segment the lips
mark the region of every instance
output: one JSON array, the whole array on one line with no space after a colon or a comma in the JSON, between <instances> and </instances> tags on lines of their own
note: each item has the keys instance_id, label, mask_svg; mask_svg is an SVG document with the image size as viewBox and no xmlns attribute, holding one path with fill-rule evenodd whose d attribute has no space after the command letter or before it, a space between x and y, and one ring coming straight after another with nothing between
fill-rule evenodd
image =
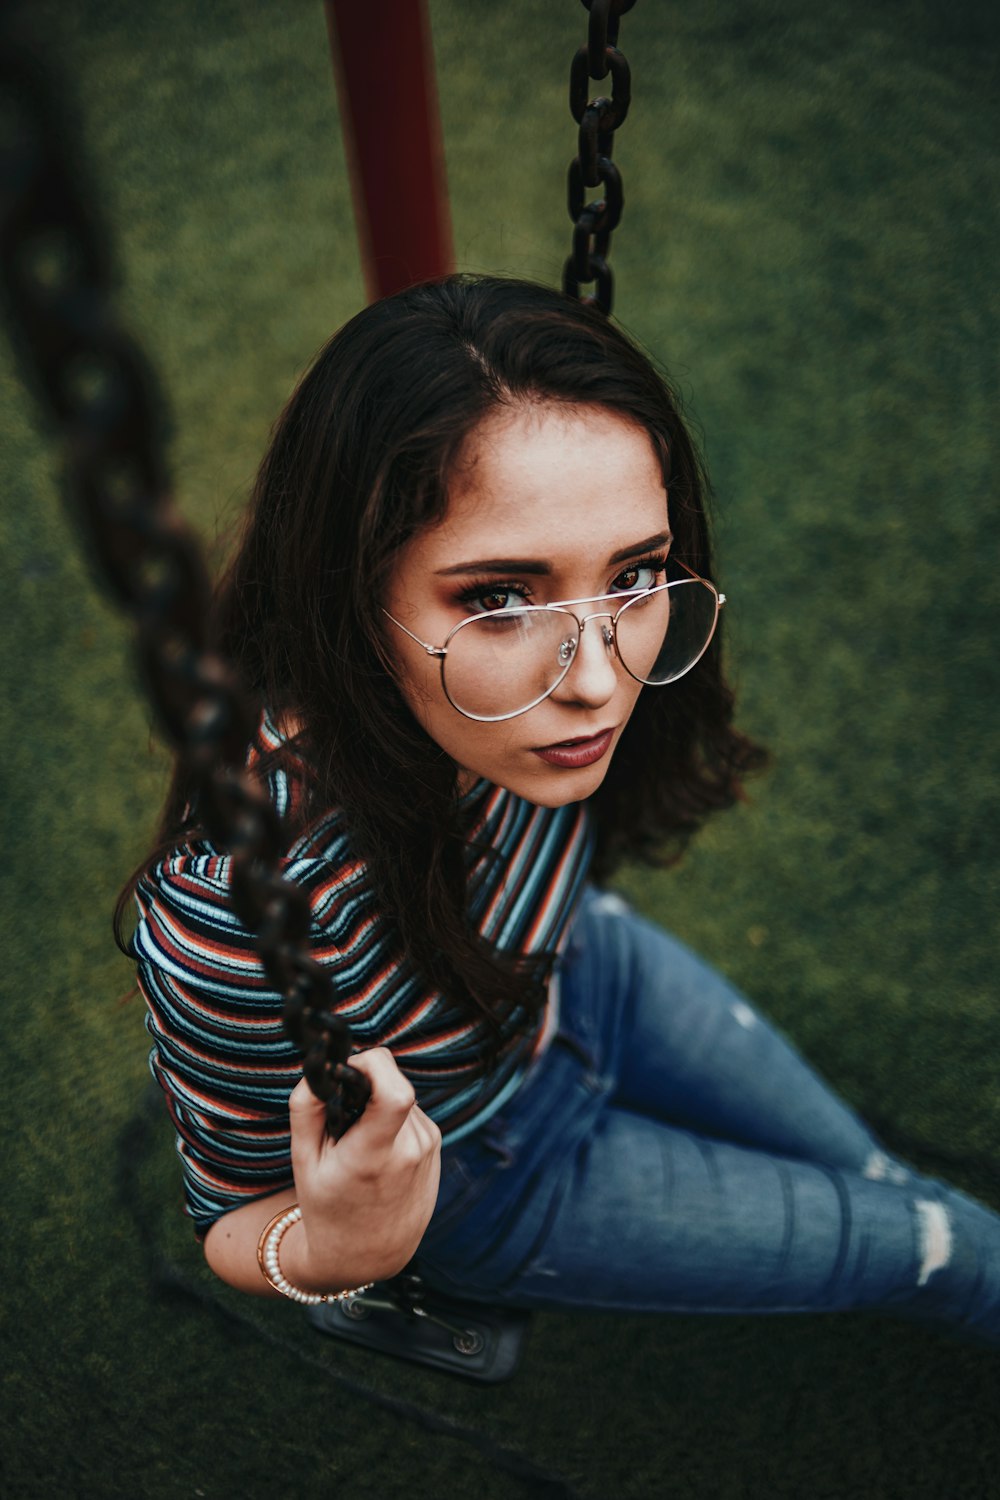
<instances>
[{"instance_id":1,"label":"lips","mask_svg":"<svg viewBox=\"0 0 1000 1500\"><path fill-rule=\"evenodd\" d=\"M575 769L591 765L602 758L610 748L615 731L614 727L593 736L569 740L534 749L534 753L547 763L556 766L569 769Z\"/></svg>"}]
</instances>

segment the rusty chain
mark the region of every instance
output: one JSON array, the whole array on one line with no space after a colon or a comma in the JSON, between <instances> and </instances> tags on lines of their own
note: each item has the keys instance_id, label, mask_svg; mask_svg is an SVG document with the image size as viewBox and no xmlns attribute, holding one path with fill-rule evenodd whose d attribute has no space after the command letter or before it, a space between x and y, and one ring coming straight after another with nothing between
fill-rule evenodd
<instances>
[{"instance_id":1,"label":"rusty chain","mask_svg":"<svg viewBox=\"0 0 1000 1500\"><path fill-rule=\"evenodd\" d=\"M62 441L67 492L107 590L135 624L142 675L160 728L191 774L198 817L212 841L233 855L231 904L253 934L266 976L283 999L286 1031L303 1053L304 1073L317 1096L326 1101L328 1129L336 1138L362 1110L368 1094L367 1079L347 1064L351 1044L348 1026L333 1013L330 976L308 953L309 903L305 893L279 872L286 841L281 820L262 787L245 769L247 749L259 723L259 709L244 692L230 667L208 648L207 618L211 586L196 539L170 498L166 462L158 433L160 404L150 365L115 313L108 241L68 143L73 136L54 81L32 51L9 34L0 39L0 109L4 133L0 146L0 273L14 338L25 372Z\"/></svg>"},{"instance_id":2,"label":"rusty chain","mask_svg":"<svg viewBox=\"0 0 1000 1500\"><path fill-rule=\"evenodd\" d=\"M613 276L607 260L611 236L620 221L623 208L622 178L612 159L614 133L627 117L630 100L630 68L617 46L620 17L634 6L635 0L581 0L589 12L588 41L576 51L571 64L569 97L571 114L578 125L578 153L570 165L568 176L568 207L573 226L572 251L563 268L563 287L568 296L581 297L580 286L596 282L595 291L581 298L610 315L613 298ZM588 99L588 80L602 81L611 73L611 95ZM602 197L586 202L586 188L603 188Z\"/></svg>"}]
</instances>

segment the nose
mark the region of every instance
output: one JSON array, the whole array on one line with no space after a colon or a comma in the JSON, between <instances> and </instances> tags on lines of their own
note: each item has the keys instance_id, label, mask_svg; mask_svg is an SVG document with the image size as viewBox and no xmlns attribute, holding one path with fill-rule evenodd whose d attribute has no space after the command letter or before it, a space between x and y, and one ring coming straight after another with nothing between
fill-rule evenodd
<instances>
[{"instance_id":1,"label":"nose","mask_svg":"<svg viewBox=\"0 0 1000 1500\"><path fill-rule=\"evenodd\" d=\"M609 701L617 688L617 668L613 634L610 619L607 615L596 614L581 618L581 636L570 670L551 696L558 701L598 707Z\"/></svg>"}]
</instances>

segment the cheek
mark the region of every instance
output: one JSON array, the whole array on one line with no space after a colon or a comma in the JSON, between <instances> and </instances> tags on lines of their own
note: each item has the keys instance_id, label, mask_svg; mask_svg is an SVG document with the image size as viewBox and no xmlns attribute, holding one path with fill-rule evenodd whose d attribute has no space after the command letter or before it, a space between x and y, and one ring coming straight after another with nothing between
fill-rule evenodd
<instances>
[{"instance_id":1,"label":"cheek","mask_svg":"<svg viewBox=\"0 0 1000 1500\"><path fill-rule=\"evenodd\" d=\"M483 725L464 717L455 710L444 693L439 660L429 657L418 648L417 654L401 663L397 675L398 687L409 709L422 728L435 743L460 766L476 765L497 748L496 726Z\"/></svg>"},{"instance_id":2,"label":"cheek","mask_svg":"<svg viewBox=\"0 0 1000 1500\"><path fill-rule=\"evenodd\" d=\"M643 684L630 679L628 683L628 694L627 701L628 705L627 714L629 718L643 690Z\"/></svg>"},{"instance_id":3,"label":"cheek","mask_svg":"<svg viewBox=\"0 0 1000 1500\"><path fill-rule=\"evenodd\" d=\"M473 778L483 776L492 781L503 781L512 754L520 749L510 723L482 723L465 718L445 699L439 683L435 694L411 703L411 708L425 732L454 763L459 769L471 774Z\"/></svg>"},{"instance_id":4,"label":"cheek","mask_svg":"<svg viewBox=\"0 0 1000 1500\"><path fill-rule=\"evenodd\" d=\"M440 747L460 766L484 775L503 760L510 747L510 735L506 725L485 724L470 720L459 714L447 701L443 699L422 718L423 726Z\"/></svg>"}]
</instances>

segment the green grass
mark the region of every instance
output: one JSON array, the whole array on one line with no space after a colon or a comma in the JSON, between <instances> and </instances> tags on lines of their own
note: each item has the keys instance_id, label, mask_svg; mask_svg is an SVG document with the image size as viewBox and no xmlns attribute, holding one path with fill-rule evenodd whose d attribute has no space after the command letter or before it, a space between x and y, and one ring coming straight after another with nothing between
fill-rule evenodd
<instances>
[{"instance_id":1,"label":"green grass","mask_svg":"<svg viewBox=\"0 0 1000 1500\"><path fill-rule=\"evenodd\" d=\"M702 431L714 480L731 652L747 726L771 743L775 765L747 805L712 826L675 874L625 874L622 885L759 999L841 1091L904 1149L1000 1206L995 952L998 705L995 470L998 326L994 6L909 0L810 6L802 0L729 0L685 8L644 0L622 22L634 74L634 110L617 143L627 207L613 250L620 318L674 374ZM0 1098L6 1135L3 1493L9 1496L430 1496L471 1491L483 1500L536 1493L473 1450L382 1413L332 1381L336 1371L474 1426L570 1478L581 1497L974 1498L1000 1494L997 1361L902 1325L850 1318L759 1321L537 1316L523 1371L510 1386L484 1391L321 1343L289 1307L250 1306L251 1330L228 1326L207 1307L155 1294L133 1219L121 1202L117 1139L144 1091L146 1041L137 1005L118 1005L130 973L109 943L108 908L149 834L164 773L134 681L126 630L91 585L57 497L57 459L2 347L4 742L3 980L7 1021ZM276 409L314 348L361 303L362 291L319 4L43 2L29 9L78 86L89 154L114 228L127 318L152 352L173 406L172 461L180 503L211 546L237 514ZM569 238L562 184L575 137L564 97L570 56L584 29L579 4L431 0L459 265L557 279ZM179 1207L179 1183L165 1126L141 1166L141 1196L162 1249L210 1291Z\"/></svg>"}]
</instances>

